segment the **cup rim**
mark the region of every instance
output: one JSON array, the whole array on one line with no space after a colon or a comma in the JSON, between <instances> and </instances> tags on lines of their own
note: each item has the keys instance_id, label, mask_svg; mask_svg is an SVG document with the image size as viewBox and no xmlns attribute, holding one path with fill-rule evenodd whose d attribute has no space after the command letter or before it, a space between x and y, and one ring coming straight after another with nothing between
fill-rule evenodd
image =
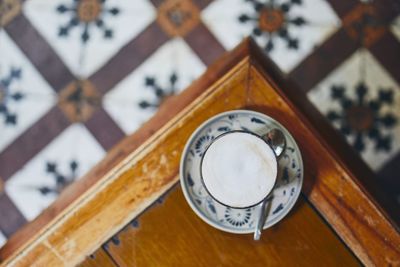
<instances>
[{"instance_id":1,"label":"cup rim","mask_svg":"<svg viewBox=\"0 0 400 267\"><path fill-rule=\"evenodd\" d=\"M201 157L200 164L200 179L202 184L207 192L215 201L224 206L229 208L238 209L246 209L254 207L265 201L268 198L275 188L277 183L278 178L279 170L278 158L274 150L270 144L259 135L253 132L242 130L233 130L222 133L215 138L212 141L207 147ZM260 139L269 146L272 151L275 158L276 167L277 169L277 173L275 177L274 183L271 189L262 200L254 204L244 207L237 207L229 205L226 204L222 202L215 197L211 193L208 189L204 181L203 176L202 170L203 162L204 157L208 150L215 141L226 135L230 134L234 134L235 133L243 133L252 135Z\"/></svg>"}]
</instances>

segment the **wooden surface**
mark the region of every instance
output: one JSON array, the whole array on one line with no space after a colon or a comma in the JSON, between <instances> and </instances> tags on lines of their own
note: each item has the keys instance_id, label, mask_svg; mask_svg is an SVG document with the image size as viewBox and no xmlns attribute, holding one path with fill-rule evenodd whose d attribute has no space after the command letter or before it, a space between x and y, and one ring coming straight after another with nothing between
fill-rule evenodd
<instances>
[{"instance_id":1,"label":"wooden surface","mask_svg":"<svg viewBox=\"0 0 400 267\"><path fill-rule=\"evenodd\" d=\"M86 258L79 266L82 267L115 267L117 266L114 260L110 257L106 251L101 248L97 250L94 254L87 257Z\"/></svg>"},{"instance_id":2,"label":"wooden surface","mask_svg":"<svg viewBox=\"0 0 400 267\"><path fill-rule=\"evenodd\" d=\"M391 204L378 194L378 202L368 193L373 183L360 160L347 160L353 153L341 138L318 115L306 113L310 105L303 96L294 94L292 89L277 87L274 71L265 72L265 62L260 56L260 52L251 41L246 41L229 56L220 62L208 72L206 77L196 83L183 94L165 105L160 112L172 109L172 113L177 112L183 106L176 103L191 103L134 151L128 155L127 147L135 147L137 139L129 138L116 148L98 168L83 179L94 182L91 187L19 248L0 255L10 255L3 263L18 266L31 266L33 262L41 266L74 265L82 260L118 231L177 181L179 162L184 143L197 126L210 117L223 111L241 108L256 110L274 117L289 129L298 143L303 155L306 173L303 192L336 232L364 264L384 266L400 264L400 237L392 220L377 203ZM362 180L368 181L366 188L355 175L363 174ZM391 213L393 219L397 221L399 214ZM221 74L219 79L210 72ZM175 252L165 251L165 255ZM300 101L304 106L299 107Z\"/></svg>"},{"instance_id":3,"label":"wooden surface","mask_svg":"<svg viewBox=\"0 0 400 267\"><path fill-rule=\"evenodd\" d=\"M243 58L243 51L237 50L225 55L212 65L202 76L202 78L195 81L189 86L190 90L186 90L177 97L173 96L167 99L159 109L157 113L136 132L123 140L109 151L103 161L96 166L84 177L76 181L64 190L60 196L34 220L25 225L18 231L7 241L6 245L0 248L0 262L5 259L10 257L18 251L21 251L23 247L42 232L46 225L51 223L57 220L57 216L63 216L60 214L80 196L105 176L117 163L122 161L126 158L145 141L164 125L181 111L207 88L215 82L231 68L236 65L239 60Z\"/></svg>"},{"instance_id":4,"label":"wooden surface","mask_svg":"<svg viewBox=\"0 0 400 267\"><path fill-rule=\"evenodd\" d=\"M156 204L137 219L135 226L129 225L117 235L118 240L107 242L107 250L118 266L231 266L312 266L318 263L328 266L359 266L357 259L353 256L332 231L306 202L302 196L290 214L279 224L264 232L259 242L254 241L251 234L238 235L222 232L206 224L198 217L194 213L186 202L179 184L165 198L162 204ZM98 266L102 266L102 261L98 261Z\"/></svg>"}]
</instances>

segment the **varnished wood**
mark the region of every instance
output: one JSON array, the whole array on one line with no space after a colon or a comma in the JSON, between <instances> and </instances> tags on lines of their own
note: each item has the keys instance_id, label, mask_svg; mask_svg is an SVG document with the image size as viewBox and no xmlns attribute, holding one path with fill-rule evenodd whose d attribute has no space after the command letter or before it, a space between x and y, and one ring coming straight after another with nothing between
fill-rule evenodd
<instances>
[{"instance_id":1,"label":"varnished wood","mask_svg":"<svg viewBox=\"0 0 400 267\"><path fill-rule=\"evenodd\" d=\"M192 108L190 105L135 151L124 159L115 167L110 170L99 182L95 184L61 213L50 224L45 227L13 257L6 259L5 264L16 264L16 266L28 266L35 261L39 266L44 265L48 266L79 263L87 255L91 253L103 242L135 216L176 182L180 157L184 144L181 140L186 140L197 126L214 114L231 109L236 109L244 106L246 99L246 88L248 65L248 61L244 58L241 63L234 67L224 78L233 88L228 91L215 89L219 88L224 89L224 84L218 82L209 88L208 92L197 97L193 104L201 109L201 116L195 116L190 112ZM215 105L215 103L223 103L223 105Z\"/></svg>"},{"instance_id":2,"label":"varnished wood","mask_svg":"<svg viewBox=\"0 0 400 267\"><path fill-rule=\"evenodd\" d=\"M172 97L168 98L155 115L136 132L122 141L108 152L105 158L84 177L78 180L64 190L58 198L36 218L17 231L0 250L0 262L14 254L24 246L48 224L58 216L68 206L75 200L106 175L110 169L127 157L145 141L177 114L181 111L207 88L215 82L230 69L234 67L243 58L246 45L241 48L228 54L223 55L220 59L207 69L200 79L195 81L182 93L177 97Z\"/></svg>"},{"instance_id":3,"label":"varnished wood","mask_svg":"<svg viewBox=\"0 0 400 267\"><path fill-rule=\"evenodd\" d=\"M63 202L57 203L48 210L68 206L57 210L55 218L40 228L37 223L35 233L28 231L29 238L21 238L0 251L0 257L6 260L3 264L11 264L17 266L30 266L33 262L41 266L72 265L81 261L107 239L115 233L176 182L180 156L184 144L189 136L200 123L212 116L223 111L241 108L247 108L260 111L275 117L289 129L299 144L304 158L306 171L304 192L313 204L362 262L369 265L399 265L400 251L400 237L393 223L378 203L389 203L381 200L375 201L361 181L365 178L370 185L369 172L361 169L366 166L356 159L348 159L352 154L349 148L328 125L313 114L306 113L310 105L303 96L296 96L291 88L277 87L275 72L265 72L265 63L253 43L248 40L228 56L218 63L203 78L198 81L181 96L177 97L162 107L158 116L139 133L128 138L112 151L102 163L79 183L75 186L81 194L78 199L71 189L64 194ZM173 118L150 137L150 135L170 118ZM357 174L366 174L366 177L358 177ZM307 108L298 106L299 101ZM145 138L147 141L138 146ZM392 213L395 220L399 217ZM85 193L87 185L91 186Z\"/></svg>"},{"instance_id":4,"label":"varnished wood","mask_svg":"<svg viewBox=\"0 0 400 267\"><path fill-rule=\"evenodd\" d=\"M395 227L375 202L359 183L360 181L349 170L346 162L336 156L331 144L318 137L318 125L310 124L301 112L285 97L275 95L280 91L267 91L261 89L272 85L263 76L263 71L253 67L251 83L253 106L257 110L271 115L279 120L290 132L295 133L295 137L302 152L305 163L305 172L304 191L310 200L342 238L353 250L356 255L366 264L372 265L377 264L400 264L400 236ZM281 113L284 108L285 114ZM383 258L381 253L386 254Z\"/></svg>"},{"instance_id":5,"label":"varnished wood","mask_svg":"<svg viewBox=\"0 0 400 267\"><path fill-rule=\"evenodd\" d=\"M113 260L107 253L103 248L99 248L93 255L89 256L78 266L83 267L116 267L119 266L115 264Z\"/></svg>"},{"instance_id":6,"label":"varnished wood","mask_svg":"<svg viewBox=\"0 0 400 267\"><path fill-rule=\"evenodd\" d=\"M295 110L299 117L309 125L313 125L315 129L314 134L321 142L325 144L333 156L346 164L349 172L353 173L353 181L361 186L369 197L370 201L376 203L375 205L381 209L380 211L388 220L392 221L392 225L400 232L400 211L395 199L391 199L385 192L378 181L376 176L373 172L355 151L347 143L344 137L335 130L326 119L307 98L307 96L299 92L298 87L289 80L287 80L274 63L266 58L261 50L254 44L249 46L251 46L252 64L260 73L265 80L275 88L280 95L288 104L290 109ZM261 107L251 106L250 108L256 110Z\"/></svg>"},{"instance_id":7,"label":"varnished wood","mask_svg":"<svg viewBox=\"0 0 400 267\"><path fill-rule=\"evenodd\" d=\"M107 247L110 254L118 265L122 267L143 266L314 266L318 265L329 266L359 266L359 261L354 257L304 199L302 196L290 214L282 222L263 232L262 239L258 243L252 239L252 235L238 235L222 232L206 224L198 217L194 213L186 202L179 184L165 198L164 202L153 206L136 220L135 227L129 225L117 235L118 243L108 242Z\"/></svg>"}]
</instances>

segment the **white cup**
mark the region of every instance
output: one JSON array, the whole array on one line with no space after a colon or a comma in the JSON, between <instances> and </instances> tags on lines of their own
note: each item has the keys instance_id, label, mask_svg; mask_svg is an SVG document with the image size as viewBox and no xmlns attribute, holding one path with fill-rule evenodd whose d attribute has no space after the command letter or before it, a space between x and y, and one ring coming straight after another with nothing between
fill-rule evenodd
<instances>
[{"instance_id":1,"label":"white cup","mask_svg":"<svg viewBox=\"0 0 400 267\"><path fill-rule=\"evenodd\" d=\"M243 209L255 206L265 200L274 188L276 183L278 172L278 161L273 149L263 137L251 132L243 131L229 131L215 138L205 151L201 159L200 168L201 179L203 184L210 196L218 202L227 207Z\"/></svg>"}]
</instances>

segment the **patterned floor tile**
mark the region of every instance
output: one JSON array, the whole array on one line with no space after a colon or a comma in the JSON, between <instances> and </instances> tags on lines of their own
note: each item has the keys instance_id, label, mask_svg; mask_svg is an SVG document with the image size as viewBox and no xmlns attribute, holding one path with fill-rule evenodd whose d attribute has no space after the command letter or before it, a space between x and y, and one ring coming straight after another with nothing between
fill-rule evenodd
<instances>
[{"instance_id":1,"label":"patterned floor tile","mask_svg":"<svg viewBox=\"0 0 400 267\"><path fill-rule=\"evenodd\" d=\"M155 12L154 8L149 1L143 0L130 1L114 0L102 1L104 0L91 0L79 2L74 0L30 0L25 3L23 9L24 13L35 27L36 27L49 43L56 51L75 75L79 77L87 77L99 68L116 53L119 49L143 30L155 17Z\"/></svg>"},{"instance_id":2,"label":"patterned floor tile","mask_svg":"<svg viewBox=\"0 0 400 267\"><path fill-rule=\"evenodd\" d=\"M265 51L289 76L316 105L346 137L348 141L376 171L388 195L399 196L397 176L400 156L400 79L397 53L400 49L400 14L397 9L377 1L364 1L372 4L360 4L359 0L338 1L334 0L196 0L192 6L189 1L139 0L133 1L111 0L23 0L22 15L19 9L11 15L6 14L5 32L0 29L0 178L5 191L0 191L0 244L52 202L65 184L80 177L126 134L132 133L151 117L168 96L181 91L224 51L231 49L247 36L252 35ZM81 117L77 115L86 102L94 105ZM362 39L370 51L359 50ZM56 107L56 91L61 101ZM70 109L75 100L77 109ZM83 124L69 124L78 121Z\"/></svg>"},{"instance_id":3,"label":"patterned floor tile","mask_svg":"<svg viewBox=\"0 0 400 267\"><path fill-rule=\"evenodd\" d=\"M6 238L2 233L0 230L0 249L6 242Z\"/></svg>"},{"instance_id":4,"label":"patterned floor tile","mask_svg":"<svg viewBox=\"0 0 400 267\"><path fill-rule=\"evenodd\" d=\"M55 104L56 97L52 89L22 53L5 32L0 30L0 124L0 151L2 150L13 141L30 126L33 124Z\"/></svg>"},{"instance_id":5,"label":"patterned floor tile","mask_svg":"<svg viewBox=\"0 0 400 267\"><path fill-rule=\"evenodd\" d=\"M391 26L391 29L394 34L398 39L400 42L400 16L398 16L393 22Z\"/></svg>"},{"instance_id":6,"label":"patterned floor tile","mask_svg":"<svg viewBox=\"0 0 400 267\"><path fill-rule=\"evenodd\" d=\"M317 107L333 124L341 133L345 135L349 143L359 152L372 169L377 170L389 159L397 153L400 149L400 90L399 86L369 52L365 50L359 50L319 84L308 93L309 98Z\"/></svg>"},{"instance_id":7,"label":"patterned floor tile","mask_svg":"<svg viewBox=\"0 0 400 267\"><path fill-rule=\"evenodd\" d=\"M269 0L266 1L256 0L247 1L243 0L219 0L210 4L201 15L206 24L226 49L231 49L242 40L243 37L251 35L255 38L257 42L284 72L288 72L301 62L305 57L311 53L315 46L321 43L340 26L340 21L332 10L327 2L320 0L306 0L302 1L294 0L279 0L275 1Z\"/></svg>"},{"instance_id":8,"label":"patterned floor tile","mask_svg":"<svg viewBox=\"0 0 400 267\"><path fill-rule=\"evenodd\" d=\"M176 94L187 86L202 73L205 67L198 57L195 55L183 40L179 38L174 38L161 47L146 61L135 71L121 82L103 98L103 104L105 109L123 130L128 134L133 132L151 117L166 98L172 94Z\"/></svg>"},{"instance_id":9,"label":"patterned floor tile","mask_svg":"<svg viewBox=\"0 0 400 267\"><path fill-rule=\"evenodd\" d=\"M33 219L44 209L54 201L63 188L86 173L96 163L104 156L105 152L85 128L80 124L73 124L62 133L51 143L12 177L6 182L5 187L6 192L28 221Z\"/></svg>"}]
</instances>

